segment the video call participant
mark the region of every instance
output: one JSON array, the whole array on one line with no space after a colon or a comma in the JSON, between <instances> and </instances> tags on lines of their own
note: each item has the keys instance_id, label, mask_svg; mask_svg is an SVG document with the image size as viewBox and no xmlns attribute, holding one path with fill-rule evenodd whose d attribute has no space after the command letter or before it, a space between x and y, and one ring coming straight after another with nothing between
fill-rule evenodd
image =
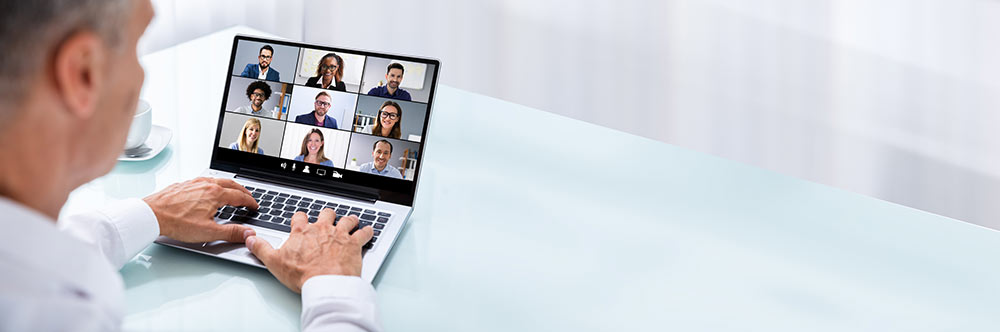
<instances>
[{"instance_id":1,"label":"video call participant","mask_svg":"<svg viewBox=\"0 0 1000 332\"><path fill-rule=\"evenodd\" d=\"M377 136L400 139L401 137L401 131L402 109L398 103L391 101L385 101L381 106L378 113L375 124L366 125L361 132Z\"/></svg>"},{"instance_id":2,"label":"video call participant","mask_svg":"<svg viewBox=\"0 0 1000 332\"><path fill-rule=\"evenodd\" d=\"M368 95L401 100L410 101L411 97L409 93L399 87L402 79L403 79L404 69L402 65L398 63L391 63L387 68L386 79L387 85L375 87L368 92Z\"/></svg>"},{"instance_id":3,"label":"video call participant","mask_svg":"<svg viewBox=\"0 0 1000 332\"><path fill-rule=\"evenodd\" d=\"M245 123L237 141L230 144L229 148L235 150L260 154L264 154L262 148L258 147L258 140L261 129L261 121L255 118L249 118Z\"/></svg>"},{"instance_id":4,"label":"video call participant","mask_svg":"<svg viewBox=\"0 0 1000 332\"><path fill-rule=\"evenodd\" d=\"M269 66L271 62L274 51L270 45L265 45L260 48L258 58L259 64L247 64L240 76L245 77L254 78L262 80L279 81L279 72Z\"/></svg>"},{"instance_id":5,"label":"video call participant","mask_svg":"<svg viewBox=\"0 0 1000 332\"><path fill-rule=\"evenodd\" d=\"M270 86L266 83L262 81L256 81L249 84L246 90L246 94L250 102L250 105L246 105L236 108L233 112L271 118L276 118L275 110L267 110L263 109L263 103L269 99L272 93Z\"/></svg>"},{"instance_id":6,"label":"video call participant","mask_svg":"<svg viewBox=\"0 0 1000 332\"><path fill-rule=\"evenodd\" d=\"M317 67L317 76L309 78L306 83L306 86L340 91L346 91L346 86L342 80L344 68L344 62L341 57L333 53L328 53L321 58Z\"/></svg>"},{"instance_id":7,"label":"video call participant","mask_svg":"<svg viewBox=\"0 0 1000 332\"><path fill-rule=\"evenodd\" d=\"M309 113L300 115L296 117L295 122L305 124L328 128L337 129L337 121L327 115L328 111L332 105L330 95L325 92L320 92L315 98L313 111Z\"/></svg>"},{"instance_id":8,"label":"video call participant","mask_svg":"<svg viewBox=\"0 0 1000 332\"><path fill-rule=\"evenodd\" d=\"M392 146L389 141L383 139L376 142L373 147L373 162L369 162L361 165L359 171L361 172L402 179L401 173L394 167L387 164L391 160Z\"/></svg>"},{"instance_id":9,"label":"video call participant","mask_svg":"<svg viewBox=\"0 0 1000 332\"><path fill-rule=\"evenodd\" d=\"M302 161L307 163L318 164L326 166L333 166L333 162L325 157L324 148L324 138L322 132L318 129L313 128L303 139L301 148L300 155L293 159L297 161Z\"/></svg>"}]
</instances>

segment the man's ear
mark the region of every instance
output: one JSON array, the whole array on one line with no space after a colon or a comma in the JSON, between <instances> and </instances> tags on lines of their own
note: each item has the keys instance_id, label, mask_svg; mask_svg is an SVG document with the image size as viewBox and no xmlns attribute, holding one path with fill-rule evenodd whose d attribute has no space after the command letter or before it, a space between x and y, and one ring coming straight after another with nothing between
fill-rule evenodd
<instances>
[{"instance_id":1,"label":"man's ear","mask_svg":"<svg viewBox=\"0 0 1000 332\"><path fill-rule=\"evenodd\" d=\"M90 118L96 109L102 83L106 74L107 56L104 43L94 32L82 31L73 33L58 46L54 53L52 71L56 89L56 94L66 106L67 111L80 118Z\"/></svg>"}]
</instances>

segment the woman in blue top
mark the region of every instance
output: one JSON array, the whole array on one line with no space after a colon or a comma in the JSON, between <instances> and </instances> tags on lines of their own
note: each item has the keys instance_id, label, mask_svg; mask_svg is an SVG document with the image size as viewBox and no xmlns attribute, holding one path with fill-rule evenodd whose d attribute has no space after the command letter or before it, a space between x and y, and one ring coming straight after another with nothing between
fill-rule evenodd
<instances>
[{"instance_id":1,"label":"woman in blue top","mask_svg":"<svg viewBox=\"0 0 1000 332\"><path fill-rule=\"evenodd\" d=\"M258 145L258 140L261 129L261 122L255 118L249 118L245 123L237 141L230 144L229 148L235 150L260 154L263 154L263 150Z\"/></svg>"},{"instance_id":2,"label":"woman in blue top","mask_svg":"<svg viewBox=\"0 0 1000 332\"><path fill-rule=\"evenodd\" d=\"M314 128L304 137L301 148L300 155L294 158L294 160L299 161L327 166L333 166L332 161L326 158L324 152L324 138L322 132L318 129Z\"/></svg>"}]
</instances>

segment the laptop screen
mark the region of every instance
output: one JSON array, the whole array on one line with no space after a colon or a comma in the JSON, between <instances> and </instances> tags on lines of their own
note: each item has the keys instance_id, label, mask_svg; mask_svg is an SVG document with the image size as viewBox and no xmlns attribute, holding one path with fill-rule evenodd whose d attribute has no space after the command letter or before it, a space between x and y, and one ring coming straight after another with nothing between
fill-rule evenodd
<instances>
[{"instance_id":1,"label":"laptop screen","mask_svg":"<svg viewBox=\"0 0 1000 332\"><path fill-rule=\"evenodd\" d=\"M232 50L212 160L212 168L241 173L251 172L259 176L289 179L334 191L338 188L369 188L381 199L412 206L436 83L439 62L434 60L296 43L243 36L236 36Z\"/></svg>"}]
</instances>

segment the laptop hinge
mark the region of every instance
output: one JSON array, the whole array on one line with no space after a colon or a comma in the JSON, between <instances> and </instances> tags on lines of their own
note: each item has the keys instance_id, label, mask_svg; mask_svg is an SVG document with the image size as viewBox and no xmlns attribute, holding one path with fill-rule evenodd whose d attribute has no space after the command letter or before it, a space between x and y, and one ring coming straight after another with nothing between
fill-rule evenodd
<instances>
[{"instance_id":1,"label":"laptop hinge","mask_svg":"<svg viewBox=\"0 0 1000 332\"><path fill-rule=\"evenodd\" d=\"M378 201L380 197L378 190L349 184L329 184L317 185L316 183L289 176L241 168L237 173L236 178L243 178L307 190L320 192L333 195L344 196L350 198L374 203Z\"/></svg>"}]
</instances>

